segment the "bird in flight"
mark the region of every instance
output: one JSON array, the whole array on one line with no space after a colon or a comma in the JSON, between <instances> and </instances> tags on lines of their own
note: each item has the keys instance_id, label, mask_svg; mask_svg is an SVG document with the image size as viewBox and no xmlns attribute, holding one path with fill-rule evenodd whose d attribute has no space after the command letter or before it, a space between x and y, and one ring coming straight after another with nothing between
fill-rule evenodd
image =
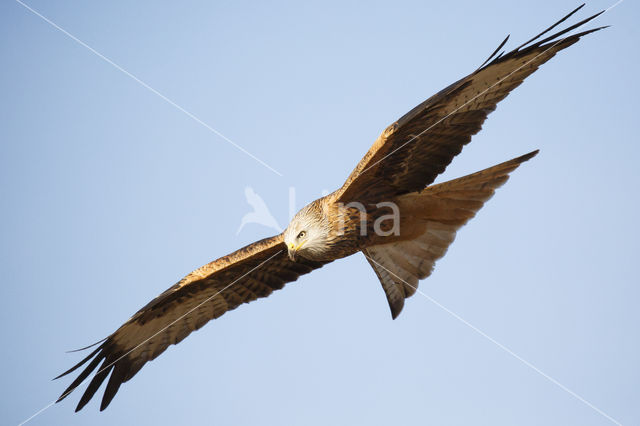
<instances>
[{"instance_id":1,"label":"bird in flight","mask_svg":"<svg viewBox=\"0 0 640 426\"><path fill-rule=\"evenodd\" d=\"M470 220L518 166L536 155L536 151L461 178L433 185L434 180L480 129L486 118L509 93L558 52L574 44L582 37L605 27L591 29L563 37L564 35L597 17L601 12L544 38L546 34L578 11L582 5L540 34L508 53L500 52L507 41L507 37L480 68L432 96L385 129L340 189L307 205L295 215L283 233L256 242L198 268L144 306L112 334L92 346L98 345L87 357L58 377L64 376L88 364L57 400L63 400L98 368L77 405L76 411L82 409L94 395L102 383L109 377L99 409L103 410L109 405L122 383L131 379L146 364L208 322L243 304L268 296L285 285L335 260L361 252L372 266L383 287L393 319L399 315L406 299L415 293L419 280L430 276L436 261L444 255L459 229Z\"/></svg>"}]
</instances>

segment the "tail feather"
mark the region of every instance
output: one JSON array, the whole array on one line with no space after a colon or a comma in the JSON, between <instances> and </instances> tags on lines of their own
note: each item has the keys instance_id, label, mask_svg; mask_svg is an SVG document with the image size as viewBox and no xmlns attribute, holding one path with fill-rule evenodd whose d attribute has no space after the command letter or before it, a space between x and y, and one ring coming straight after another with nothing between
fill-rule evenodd
<instances>
[{"instance_id":1,"label":"tail feather","mask_svg":"<svg viewBox=\"0 0 640 426\"><path fill-rule=\"evenodd\" d=\"M401 211L401 228L409 237L404 237L387 242L383 237L362 251L378 276L387 297L393 320L399 315L403 308L405 299L416 293L419 280L426 278L431 274L436 261L444 256L448 248L455 238L457 230L467 223L493 195L496 189L507 181L510 173L522 163L534 157L538 150L473 174L457 179L428 187L422 191L401 196L395 200Z\"/></svg>"}]
</instances>

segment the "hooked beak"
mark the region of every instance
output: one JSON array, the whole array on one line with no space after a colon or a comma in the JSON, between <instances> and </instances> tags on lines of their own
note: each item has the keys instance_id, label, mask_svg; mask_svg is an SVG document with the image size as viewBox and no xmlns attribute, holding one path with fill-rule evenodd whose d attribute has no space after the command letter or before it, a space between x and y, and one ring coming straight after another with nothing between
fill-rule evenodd
<instances>
[{"instance_id":1,"label":"hooked beak","mask_svg":"<svg viewBox=\"0 0 640 426\"><path fill-rule=\"evenodd\" d=\"M290 260L295 261L296 259L296 254L299 249L306 243L306 239L296 246L295 246L293 242L289 243L288 246L288 255L290 259Z\"/></svg>"},{"instance_id":2,"label":"hooked beak","mask_svg":"<svg viewBox=\"0 0 640 426\"><path fill-rule=\"evenodd\" d=\"M294 245L294 243L289 243L288 248L288 256L290 260L295 262L296 258L296 248Z\"/></svg>"}]
</instances>

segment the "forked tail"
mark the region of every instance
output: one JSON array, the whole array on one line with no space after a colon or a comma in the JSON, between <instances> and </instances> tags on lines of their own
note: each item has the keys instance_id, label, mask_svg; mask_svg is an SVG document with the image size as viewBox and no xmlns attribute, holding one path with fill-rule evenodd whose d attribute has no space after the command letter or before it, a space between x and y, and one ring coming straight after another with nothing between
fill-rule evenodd
<instances>
[{"instance_id":1,"label":"forked tail","mask_svg":"<svg viewBox=\"0 0 640 426\"><path fill-rule=\"evenodd\" d=\"M529 160L537 154L538 150L467 176L428 187L421 191L400 196L395 200L400 209L402 237L391 242L373 245L362 251L379 278L388 300L393 319L398 316L404 305L404 300L415 293L419 281L430 275L437 260L443 257L455 237L457 230L467 223L493 195L496 189L507 181L510 173L523 162Z\"/></svg>"}]
</instances>

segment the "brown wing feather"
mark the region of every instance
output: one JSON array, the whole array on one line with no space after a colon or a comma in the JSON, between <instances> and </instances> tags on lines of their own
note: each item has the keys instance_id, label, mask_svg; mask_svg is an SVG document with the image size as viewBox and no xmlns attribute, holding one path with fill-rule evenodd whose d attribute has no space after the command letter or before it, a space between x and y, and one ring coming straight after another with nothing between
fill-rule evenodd
<instances>
[{"instance_id":1,"label":"brown wing feather","mask_svg":"<svg viewBox=\"0 0 640 426\"><path fill-rule=\"evenodd\" d=\"M121 384L132 378L144 365L165 351L171 344L176 344L211 320L217 318L242 304L267 296L300 276L320 267L325 263L301 259L293 263L287 256L282 234L259 241L197 269L173 286L151 301L105 340L88 356L75 366L58 377L67 375L89 361L87 366L58 399L62 400L77 387L103 362L89 384L75 411L82 409L94 395L102 383L110 376L101 404L101 410L107 407L117 392Z\"/></svg>"},{"instance_id":2,"label":"brown wing feather","mask_svg":"<svg viewBox=\"0 0 640 426\"><path fill-rule=\"evenodd\" d=\"M582 36L600 29L593 29L559 39L561 35L595 18L597 14L527 47L521 46L505 55L500 54L485 66L441 91L413 109L397 121L385 129L369 151L356 167L340 190L334 194L335 199L342 202L359 201L381 201L395 196L420 190L433 181L481 128L488 114L495 110L497 104L524 80L558 52L577 42ZM529 44L577 11L577 9L524 45ZM489 59L496 55L499 47Z\"/></svg>"}]
</instances>

